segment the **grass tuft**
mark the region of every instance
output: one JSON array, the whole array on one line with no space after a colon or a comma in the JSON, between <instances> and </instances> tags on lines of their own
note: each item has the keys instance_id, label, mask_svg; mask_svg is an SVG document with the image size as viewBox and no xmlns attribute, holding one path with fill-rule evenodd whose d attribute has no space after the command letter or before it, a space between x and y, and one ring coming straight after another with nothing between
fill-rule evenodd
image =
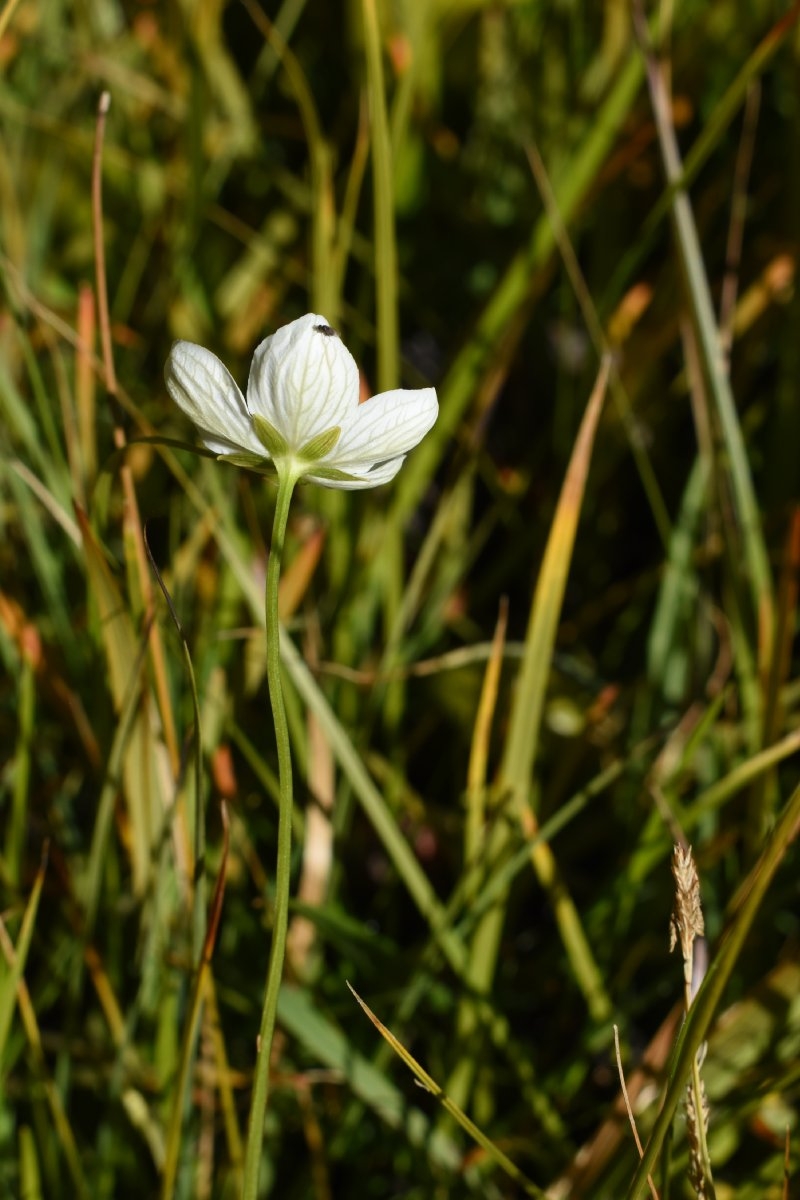
<instances>
[{"instance_id":1,"label":"grass tuft","mask_svg":"<svg viewBox=\"0 0 800 1200\"><path fill-rule=\"evenodd\" d=\"M800 1049L796 835L800 815L798 639L800 348L797 3L772 20L766 6L533 3L342 4L138 5L0 3L0 719L0 1196L238 1200L245 1186L262 1197L608 1197L683 1194L785 1200L796 1172ZM209 457L165 392L162 367L175 337L207 345L242 385L259 339L311 309L334 324L362 367L362 395L396 387L437 387L441 419L388 487L364 494L298 487L286 532L271 674L281 678L294 788L289 912L276 885L278 754L265 700L264 586L276 500L274 481ZM270 945L289 921L272 1056L258 1082L267 1113L244 1150ZM669 856L692 843L675 912L685 994L662 936L675 898ZM708 965L698 991L699 880Z\"/></svg>"}]
</instances>

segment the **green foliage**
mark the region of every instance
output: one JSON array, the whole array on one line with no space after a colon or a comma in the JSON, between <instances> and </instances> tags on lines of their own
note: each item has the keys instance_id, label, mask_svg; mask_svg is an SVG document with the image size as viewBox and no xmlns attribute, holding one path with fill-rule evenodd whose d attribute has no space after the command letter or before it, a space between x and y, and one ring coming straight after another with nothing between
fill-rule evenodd
<instances>
[{"instance_id":1,"label":"green foliage","mask_svg":"<svg viewBox=\"0 0 800 1200\"><path fill-rule=\"evenodd\" d=\"M798 1144L797 819L800 736L797 630L800 305L795 285L800 197L797 10L767 5L676 3L669 30L634 28L624 0L322 4L120 4L23 0L0 8L0 710L0 1070L0 1194L42 1196L237 1198L273 915L277 799L275 743L266 700L263 595L274 482L187 450L195 435L167 398L161 370L174 337L202 343L221 356L243 388L256 342L308 309L325 314L362 365L366 390L435 384L441 420L387 489L346 494L302 486L294 497L281 579L282 657L295 779L293 899L263 1148L262 1190L281 1197L587 1196L647 1195L647 1180L620 1105L611 1023L620 1025L626 1078L658 1194L685 1195L688 1150L678 1105L697 1046L707 1040L708 1144L717 1198L782 1197L785 1127ZM684 836L695 848L711 959L706 985L680 1033L682 965L667 954L672 843ZM96 286L92 178L97 103L104 88L112 95L102 152L103 241L115 380L109 373ZM352 998L347 982L447 1097L420 1088ZM578 435L605 354L611 375L596 428Z\"/></svg>"}]
</instances>

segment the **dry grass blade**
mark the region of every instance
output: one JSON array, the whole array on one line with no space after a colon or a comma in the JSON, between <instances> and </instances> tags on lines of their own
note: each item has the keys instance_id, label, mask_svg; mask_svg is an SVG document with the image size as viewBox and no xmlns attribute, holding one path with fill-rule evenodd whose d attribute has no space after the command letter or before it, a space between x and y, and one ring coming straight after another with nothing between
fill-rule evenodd
<instances>
[{"instance_id":1,"label":"dry grass blade","mask_svg":"<svg viewBox=\"0 0 800 1200\"><path fill-rule=\"evenodd\" d=\"M497 787L527 837L536 830L536 817L531 804L531 782L553 649L594 441L611 366L610 359L604 359L579 430L546 547L530 611L523 658ZM584 995L593 1020L605 1021L612 1007L579 916L558 868L550 845L540 841L532 846L531 860L538 879L550 900L573 974ZM499 821L488 852L492 862L502 854L509 826Z\"/></svg>"},{"instance_id":2,"label":"dry grass blade","mask_svg":"<svg viewBox=\"0 0 800 1200\"><path fill-rule=\"evenodd\" d=\"M524 1175L515 1165L470 1119L444 1092L434 1080L372 1011L349 983L348 987L356 1000L381 1035L412 1072L419 1083L437 1099L443 1107L502 1170L522 1188L524 1194L539 1200L546 1200L546 1194Z\"/></svg>"},{"instance_id":3,"label":"dry grass blade","mask_svg":"<svg viewBox=\"0 0 800 1200\"><path fill-rule=\"evenodd\" d=\"M768 663L773 649L774 623L771 573L749 464L737 412L724 361L699 239L691 205L683 184L683 171L662 67L652 50L641 1L637 0L633 9L637 34L646 61L648 81L667 182L673 188L672 213L676 244L686 285L687 301L695 329L704 372L728 457L730 480L736 503L739 529L753 602L753 616L757 623L759 638L759 660L762 665Z\"/></svg>"},{"instance_id":4,"label":"dry grass blade","mask_svg":"<svg viewBox=\"0 0 800 1200\"><path fill-rule=\"evenodd\" d=\"M620 1047L618 1026L614 1024L614 1036L615 1052L621 1091L626 1112L640 1159L643 1155L643 1149L636 1124L635 1118L629 1097L625 1079ZM651 1176L648 1174L648 1184L653 1200L658 1200L658 1193Z\"/></svg>"}]
</instances>

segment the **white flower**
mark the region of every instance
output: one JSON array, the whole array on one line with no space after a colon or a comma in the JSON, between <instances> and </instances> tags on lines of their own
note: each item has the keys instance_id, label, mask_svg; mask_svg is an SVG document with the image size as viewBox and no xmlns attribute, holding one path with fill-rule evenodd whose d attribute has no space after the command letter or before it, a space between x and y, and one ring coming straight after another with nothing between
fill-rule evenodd
<instances>
[{"instance_id":1,"label":"white flower","mask_svg":"<svg viewBox=\"0 0 800 1200\"><path fill-rule=\"evenodd\" d=\"M397 474L407 452L420 441L437 420L438 406L435 389L392 390L359 404L359 375L355 361L324 317L309 313L263 340L254 353L245 398L227 369L213 353L198 345L180 340L173 345L165 367L166 386L173 400L194 421L207 448L219 457L257 470L287 472L334 489L363 489L385 483Z\"/></svg>"}]
</instances>

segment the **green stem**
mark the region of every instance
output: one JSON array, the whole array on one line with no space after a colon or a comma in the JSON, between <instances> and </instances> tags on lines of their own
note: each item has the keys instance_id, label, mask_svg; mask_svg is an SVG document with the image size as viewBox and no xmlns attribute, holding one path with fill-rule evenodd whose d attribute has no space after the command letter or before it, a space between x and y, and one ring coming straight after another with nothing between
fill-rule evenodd
<instances>
[{"instance_id":1,"label":"green stem","mask_svg":"<svg viewBox=\"0 0 800 1200\"><path fill-rule=\"evenodd\" d=\"M696 1116L697 1136L706 1194L710 1200L716 1200L716 1193L714 1188L710 1158L708 1149L703 1102L703 1090L701 1084L699 1062L696 1054L692 1067L692 1076L690 1085L692 1089Z\"/></svg>"},{"instance_id":2,"label":"green stem","mask_svg":"<svg viewBox=\"0 0 800 1200\"><path fill-rule=\"evenodd\" d=\"M260 1030L246 1146L242 1200L256 1200L263 1133L269 1086L269 1070L279 991L283 972L288 918L291 860L291 823L293 807L292 771L288 727L282 692L281 675L278 594L282 553L291 498L298 476L292 471L279 471L278 489L265 591L265 613L268 689L276 739L279 773L279 813L273 932Z\"/></svg>"}]
</instances>

